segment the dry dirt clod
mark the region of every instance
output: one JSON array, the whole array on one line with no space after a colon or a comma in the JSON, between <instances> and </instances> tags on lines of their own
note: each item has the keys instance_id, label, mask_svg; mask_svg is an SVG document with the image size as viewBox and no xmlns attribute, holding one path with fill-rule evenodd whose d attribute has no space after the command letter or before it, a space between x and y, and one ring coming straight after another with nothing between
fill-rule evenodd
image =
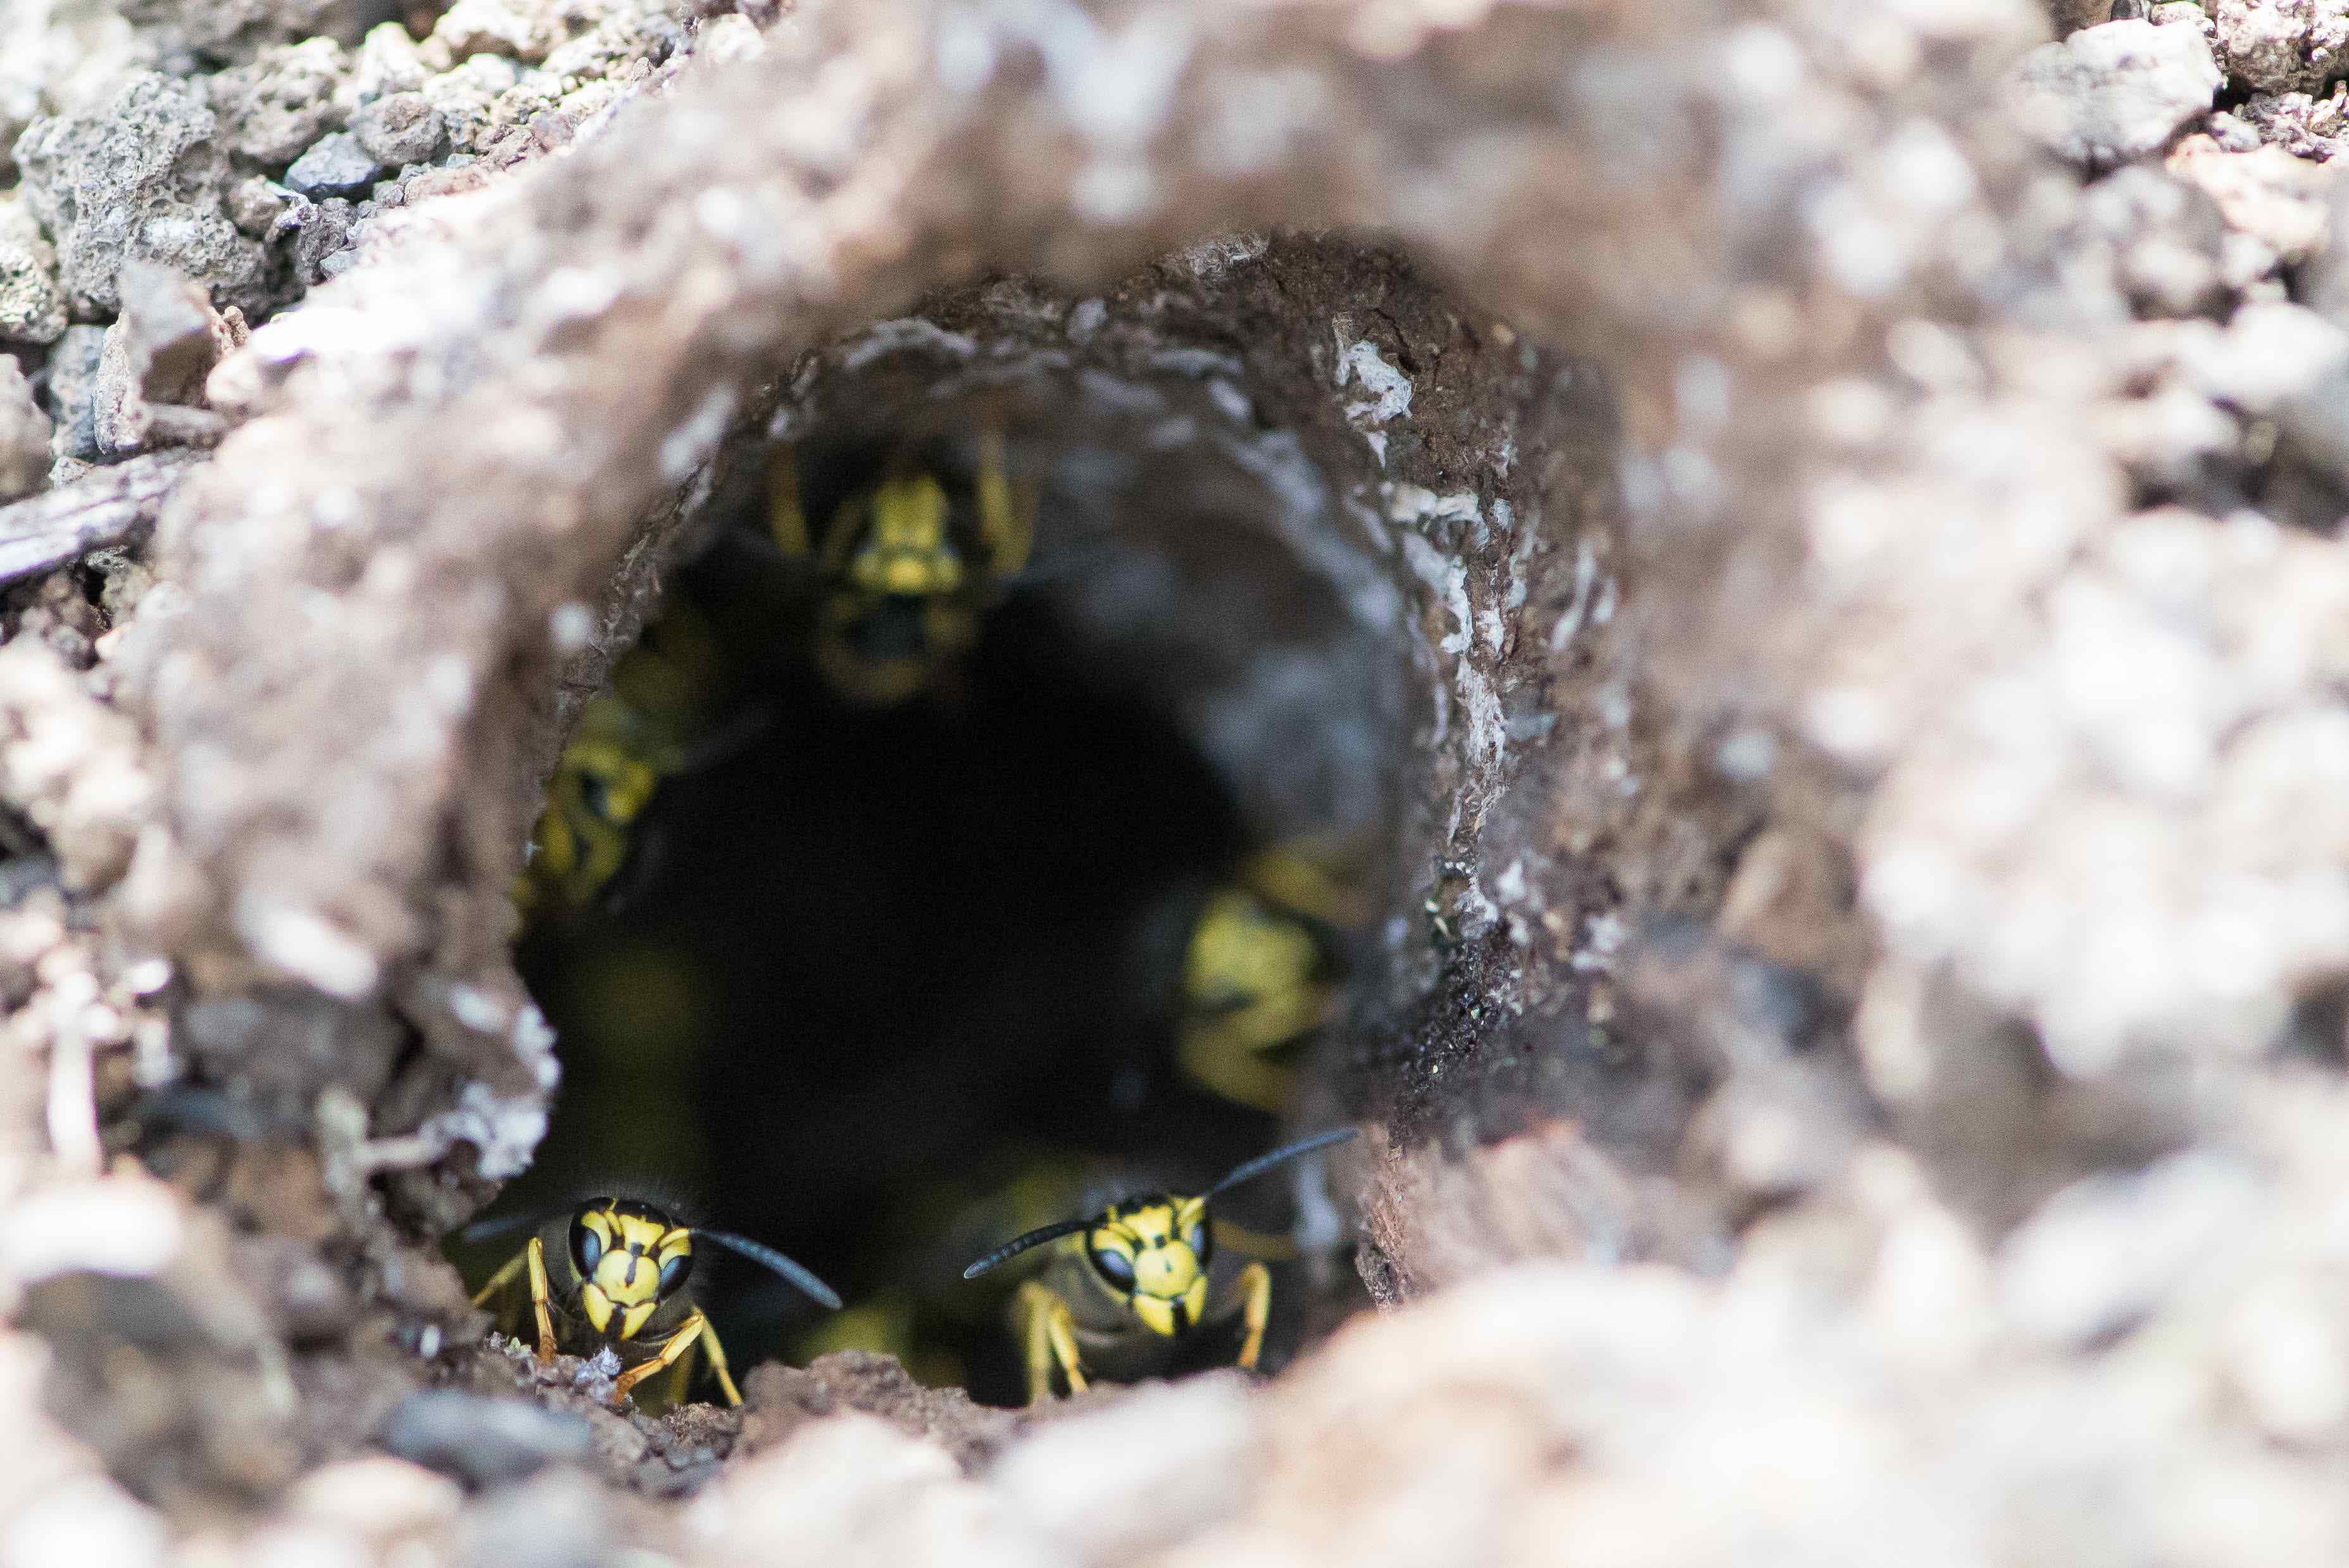
<instances>
[{"instance_id":1,"label":"dry dirt clod","mask_svg":"<svg viewBox=\"0 0 2349 1568\"><path fill-rule=\"evenodd\" d=\"M57 241L63 288L76 314L107 317L120 307L117 281L125 262L142 259L174 268L205 286L218 300L257 311L267 299L267 262L259 246L238 233L220 208L230 174L215 117L197 88L149 72L130 78L102 109L87 116L45 119L27 129L16 148L27 199L45 227Z\"/></svg>"},{"instance_id":2,"label":"dry dirt clod","mask_svg":"<svg viewBox=\"0 0 2349 1568\"><path fill-rule=\"evenodd\" d=\"M38 407L29 383L13 359L0 358L0 503L15 500L41 488L47 482L50 458L48 442L54 428L49 417Z\"/></svg>"},{"instance_id":3,"label":"dry dirt clod","mask_svg":"<svg viewBox=\"0 0 2349 1568\"><path fill-rule=\"evenodd\" d=\"M2111 22L2075 32L2027 56L2017 72L2018 110L2024 123L2056 153L2089 170L2106 169L2158 152L2189 122L2209 109L2223 78L2208 43L2191 27L2162 27L2140 20Z\"/></svg>"},{"instance_id":4,"label":"dry dirt clod","mask_svg":"<svg viewBox=\"0 0 2349 1568\"><path fill-rule=\"evenodd\" d=\"M64 296L57 283L57 255L28 206L19 195L0 199L0 342L46 344L55 341L67 323Z\"/></svg>"}]
</instances>

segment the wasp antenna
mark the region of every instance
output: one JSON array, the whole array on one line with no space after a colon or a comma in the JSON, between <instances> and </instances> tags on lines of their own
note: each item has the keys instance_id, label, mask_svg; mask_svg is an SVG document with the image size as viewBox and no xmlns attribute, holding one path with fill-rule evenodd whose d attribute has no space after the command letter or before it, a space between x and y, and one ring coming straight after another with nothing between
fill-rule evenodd
<instances>
[{"instance_id":1,"label":"wasp antenna","mask_svg":"<svg viewBox=\"0 0 2349 1568\"><path fill-rule=\"evenodd\" d=\"M1211 1188L1206 1195L1210 1198L1248 1180L1282 1163L1305 1154L1357 1137L1359 1128L1348 1127L1321 1133L1301 1139L1246 1162L1225 1176Z\"/></svg>"},{"instance_id":2,"label":"wasp antenna","mask_svg":"<svg viewBox=\"0 0 2349 1568\"><path fill-rule=\"evenodd\" d=\"M1090 1228L1097 1221L1095 1216L1051 1224L1026 1233L1003 1245L968 1267L961 1276L966 1280L973 1279L1018 1255L1037 1246Z\"/></svg>"},{"instance_id":3,"label":"wasp antenna","mask_svg":"<svg viewBox=\"0 0 2349 1568\"><path fill-rule=\"evenodd\" d=\"M764 1244L733 1233L696 1228L691 1233L696 1240L708 1241L762 1265L826 1308L838 1311L843 1303L836 1292L795 1261Z\"/></svg>"},{"instance_id":4,"label":"wasp antenna","mask_svg":"<svg viewBox=\"0 0 2349 1568\"><path fill-rule=\"evenodd\" d=\"M467 1243L481 1241L524 1229L534 1228L561 1214L570 1211L569 1206L558 1209L528 1210L472 1222L456 1232L458 1241Z\"/></svg>"}]
</instances>

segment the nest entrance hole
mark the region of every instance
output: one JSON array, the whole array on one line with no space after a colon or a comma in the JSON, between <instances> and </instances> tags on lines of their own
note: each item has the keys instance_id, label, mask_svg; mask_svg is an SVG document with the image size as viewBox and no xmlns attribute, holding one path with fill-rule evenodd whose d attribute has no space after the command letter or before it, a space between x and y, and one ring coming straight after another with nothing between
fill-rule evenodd
<instances>
[{"instance_id":1,"label":"nest entrance hole","mask_svg":"<svg viewBox=\"0 0 2349 1568\"><path fill-rule=\"evenodd\" d=\"M516 957L560 1038L565 1079L538 1163L500 1206L546 1205L610 1184L683 1193L688 1213L781 1246L841 1288L851 1311L828 1323L756 1270L719 1270L705 1296L738 1364L852 1344L898 1352L920 1376L1006 1404L1025 1395L998 1290L957 1284L959 1266L1054 1203L1200 1184L1279 1139L1285 1120L1212 1095L1177 1069L1174 1039L1182 952L1205 899L1256 851L1304 840L1352 863L1351 883L1381 907L1403 897L1392 850L1413 769L1409 654L1378 580L1339 534L1332 481L1206 351L1160 344L1157 373L1123 378L941 327L885 324L799 379L772 435L757 432L679 551L650 626L686 615L717 654L730 714L754 716L747 740L665 784L642 820L616 906L533 923ZM767 472L787 445L812 526L904 452L966 491L988 427L1004 431L1012 476L1035 506L1034 554L986 614L977 643L916 699L880 707L848 700L815 664L808 629L825 587L771 545ZM1345 1270L1322 1267L1285 1277L1272 1355L1364 1297ZM1325 1120L1349 1110L1310 1054L1288 1120ZM1231 1205L1243 1223L1288 1229L1294 1193L1275 1181Z\"/></svg>"}]
</instances>

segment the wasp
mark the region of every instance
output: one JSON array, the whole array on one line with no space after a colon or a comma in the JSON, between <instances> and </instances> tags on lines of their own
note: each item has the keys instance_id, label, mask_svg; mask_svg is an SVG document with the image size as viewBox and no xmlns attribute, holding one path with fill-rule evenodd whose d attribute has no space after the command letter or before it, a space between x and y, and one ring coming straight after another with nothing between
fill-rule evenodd
<instances>
[{"instance_id":1,"label":"wasp","mask_svg":"<svg viewBox=\"0 0 2349 1568\"><path fill-rule=\"evenodd\" d=\"M642 871L643 816L666 780L720 760L762 727L766 716L756 710L740 713L723 725L711 722L721 656L712 633L690 607L675 606L614 666L611 687L587 701L552 775L512 897L525 912L545 905L577 910L617 896L625 870Z\"/></svg>"},{"instance_id":2,"label":"wasp","mask_svg":"<svg viewBox=\"0 0 2349 1568\"><path fill-rule=\"evenodd\" d=\"M1072 1395L1086 1390L1089 1376L1123 1383L1163 1374L1185 1360L1185 1352L1209 1334L1239 1329L1237 1366L1254 1371L1260 1354L1271 1302L1271 1275L1262 1261L1251 1261L1239 1271L1221 1303L1211 1301L1209 1272L1215 1244L1208 1207L1216 1197L1290 1159L1353 1137L1358 1130L1348 1127L1307 1137L1241 1164L1198 1196L1148 1194L1115 1202L1096 1214L1030 1230L966 1268L963 1278L974 1279L1030 1249L1066 1238L1075 1239L1053 1256L1042 1277L1021 1284L1011 1309L1028 1369L1031 1404L1050 1397L1056 1368Z\"/></svg>"},{"instance_id":3,"label":"wasp","mask_svg":"<svg viewBox=\"0 0 2349 1568\"><path fill-rule=\"evenodd\" d=\"M1025 568L1032 545L1036 499L1032 489L1015 484L1008 470L1002 428L991 421L980 430L974 480L961 495L936 473L915 464L908 449L890 460L878 482L848 493L818 533L812 533L802 504L797 462L790 447L778 448L769 468L769 522L774 541L787 558L812 564L821 585L814 630L814 660L826 683L845 701L874 708L901 704L931 685L940 670L976 644L982 617L1009 582Z\"/></svg>"},{"instance_id":4,"label":"wasp","mask_svg":"<svg viewBox=\"0 0 2349 1568\"><path fill-rule=\"evenodd\" d=\"M1336 1016L1342 970L1339 935L1361 919L1360 901L1304 850L1273 849L1256 857L1236 881L1212 891L1191 928L1183 961L1177 1046L1179 1065L1188 1077L1224 1098L1277 1116L1285 1113L1293 1091L1297 1059L1306 1041Z\"/></svg>"},{"instance_id":5,"label":"wasp","mask_svg":"<svg viewBox=\"0 0 2349 1568\"><path fill-rule=\"evenodd\" d=\"M492 1275L472 1300L477 1308L501 1303L501 1327L519 1330L525 1308L534 1323L537 1358L550 1363L559 1352L591 1356L609 1346L624 1366L612 1393L615 1405L624 1405L646 1379L666 1371L670 1375L662 1405L681 1404L690 1378L690 1353L698 1349L712 1371L730 1407L742 1403L716 1330L686 1290L695 1268L697 1242L708 1242L755 1262L830 1310L841 1307L840 1296L808 1270L771 1247L735 1234L681 1223L659 1208L636 1199L602 1196L584 1200L565 1216L543 1221L544 1230ZM492 1221L462 1233L469 1241L506 1230L515 1221ZM549 1272L550 1241L560 1263L560 1274Z\"/></svg>"}]
</instances>

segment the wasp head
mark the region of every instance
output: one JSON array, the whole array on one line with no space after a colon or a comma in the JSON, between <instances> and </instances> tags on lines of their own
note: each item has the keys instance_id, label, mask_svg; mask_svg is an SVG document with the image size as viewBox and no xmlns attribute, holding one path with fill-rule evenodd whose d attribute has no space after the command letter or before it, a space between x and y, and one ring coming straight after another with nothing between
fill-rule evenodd
<instances>
[{"instance_id":1,"label":"wasp head","mask_svg":"<svg viewBox=\"0 0 2349 1568\"><path fill-rule=\"evenodd\" d=\"M1112 1205L1083 1236L1087 1257L1099 1279L1123 1298L1135 1319L1151 1332L1172 1338L1197 1324L1206 1309L1211 1247L1205 1197L1180 1198L1155 1196Z\"/></svg>"},{"instance_id":2,"label":"wasp head","mask_svg":"<svg viewBox=\"0 0 2349 1568\"><path fill-rule=\"evenodd\" d=\"M692 1232L660 1211L636 1200L599 1199L581 1206L574 1213L569 1230L569 1257L579 1280L582 1306L595 1330L626 1341L639 1334L658 1306L683 1287L693 1267Z\"/></svg>"},{"instance_id":3,"label":"wasp head","mask_svg":"<svg viewBox=\"0 0 2349 1568\"><path fill-rule=\"evenodd\" d=\"M950 504L942 485L928 474L889 480L872 492L867 502L871 526L849 563L849 579L860 590L891 597L926 597L953 593L963 585L964 563L948 533Z\"/></svg>"}]
</instances>

